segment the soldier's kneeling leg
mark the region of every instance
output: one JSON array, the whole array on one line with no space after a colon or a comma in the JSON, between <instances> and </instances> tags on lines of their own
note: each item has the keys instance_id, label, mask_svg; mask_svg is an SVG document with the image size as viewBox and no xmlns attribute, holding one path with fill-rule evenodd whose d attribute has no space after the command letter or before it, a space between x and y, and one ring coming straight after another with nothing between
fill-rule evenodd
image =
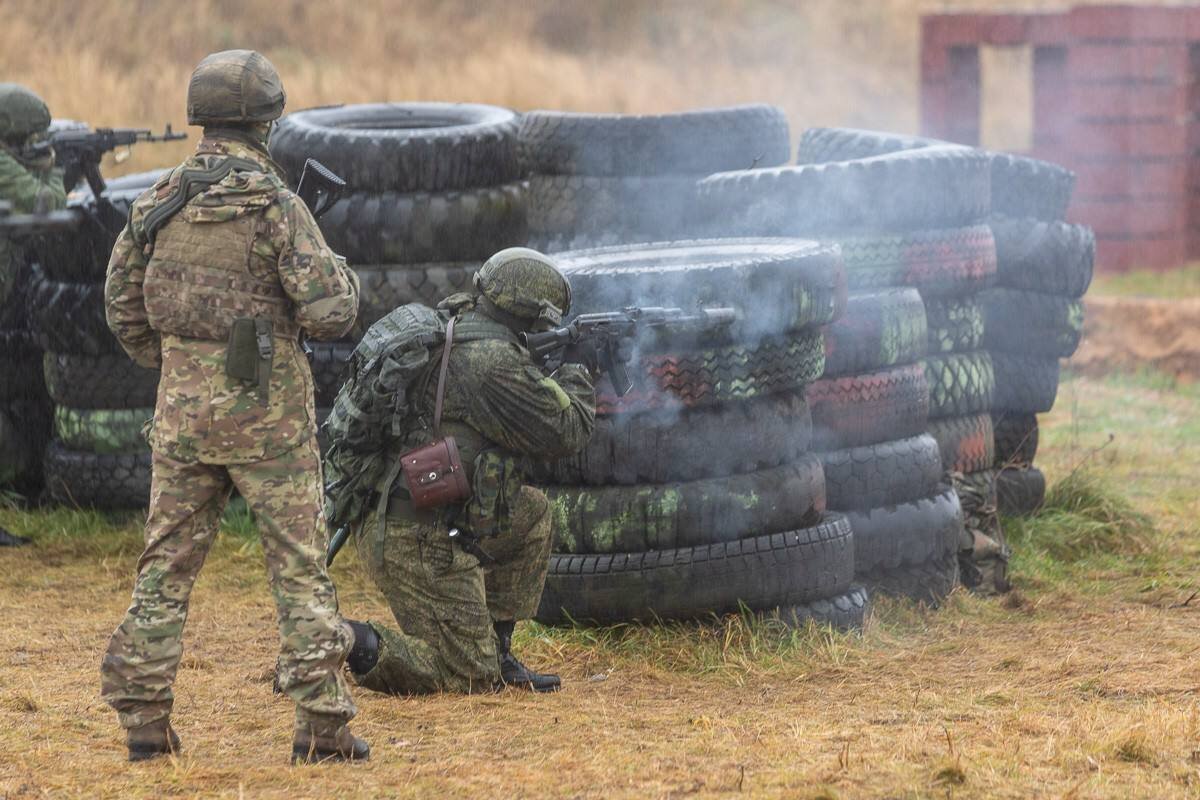
<instances>
[{"instance_id":1,"label":"soldier's kneeling leg","mask_svg":"<svg viewBox=\"0 0 1200 800\"><path fill-rule=\"evenodd\" d=\"M483 542L483 546L496 562L485 567L487 603L492 619L498 622L516 621L531 618L536 612L547 576L552 539L549 501L543 492L531 486L522 486L512 511L510 530Z\"/></svg>"}]
</instances>

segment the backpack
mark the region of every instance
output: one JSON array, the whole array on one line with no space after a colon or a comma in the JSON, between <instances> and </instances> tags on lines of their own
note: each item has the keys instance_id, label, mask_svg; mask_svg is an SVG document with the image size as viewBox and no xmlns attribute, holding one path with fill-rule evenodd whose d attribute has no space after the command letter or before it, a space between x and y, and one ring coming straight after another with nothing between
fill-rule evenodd
<instances>
[{"instance_id":1,"label":"backpack","mask_svg":"<svg viewBox=\"0 0 1200 800\"><path fill-rule=\"evenodd\" d=\"M322 429L330 444L325 457L325 515L333 531L358 522L368 513L374 492L386 490L378 485L388 474L388 454L413 428L426 424L414 410L411 402L421 392L433 352L444 343L448 315L419 304L408 304L395 309L371 326L350 357L348 378L341 387Z\"/></svg>"}]
</instances>

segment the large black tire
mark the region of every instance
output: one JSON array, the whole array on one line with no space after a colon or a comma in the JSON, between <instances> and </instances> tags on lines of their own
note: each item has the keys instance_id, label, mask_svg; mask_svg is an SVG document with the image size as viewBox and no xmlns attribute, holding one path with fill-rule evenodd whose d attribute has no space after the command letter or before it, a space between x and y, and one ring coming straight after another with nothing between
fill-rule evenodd
<instances>
[{"instance_id":1,"label":"large black tire","mask_svg":"<svg viewBox=\"0 0 1200 800\"><path fill-rule=\"evenodd\" d=\"M118 409L154 407L160 372L140 367L123 353L97 356L80 355L46 352L42 363L45 384L50 396L56 404L73 408Z\"/></svg>"},{"instance_id":2,"label":"large black tire","mask_svg":"<svg viewBox=\"0 0 1200 800\"><path fill-rule=\"evenodd\" d=\"M733 307L739 314L730 334L736 338L752 340L811 325L823 325L835 319L844 309L846 298L844 275L836 248L803 240L730 239L686 241L622 246L570 252L557 255L556 261L570 279L574 296L572 313L608 311L629 306L708 307Z\"/></svg>"},{"instance_id":3,"label":"large black tire","mask_svg":"<svg viewBox=\"0 0 1200 800\"><path fill-rule=\"evenodd\" d=\"M12 408L5 406L0 408L0 489L19 484L36 468L37 461L36 444L22 431L25 421L16 419Z\"/></svg>"},{"instance_id":4,"label":"large black tire","mask_svg":"<svg viewBox=\"0 0 1200 800\"><path fill-rule=\"evenodd\" d=\"M561 624L571 621L605 624L632 620L687 619L739 611L743 606L755 610L809 603L848 591L854 576L854 548L851 530L844 517L830 514L822 523L809 528L696 547L603 555L551 555L549 571L536 618L546 624Z\"/></svg>"},{"instance_id":5,"label":"large black tire","mask_svg":"<svg viewBox=\"0 0 1200 800\"><path fill-rule=\"evenodd\" d=\"M294 112L281 119L271 137L271 154L285 169L293 182L298 181L306 159L315 158L345 180L356 192L439 192L506 183L516 180L521 175L516 152L517 114L507 109L487 105L436 103L382 103L323 107Z\"/></svg>"},{"instance_id":6,"label":"large black tire","mask_svg":"<svg viewBox=\"0 0 1200 800\"><path fill-rule=\"evenodd\" d=\"M154 415L154 408L90 410L73 409L58 405L54 413L54 433L59 442L67 449L103 454L112 454L148 451L149 445L143 433L144 426Z\"/></svg>"},{"instance_id":7,"label":"large black tire","mask_svg":"<svg viewBox=\"0 0 1200 800\"><path fill-rule=\"evenodd\" d=\"M596 487L545 486L545 490L550 499L556 551L567 553L616 553L700 546L812 525L825 509L825 489L821 462L811 454L794 463L743 475L670 484Z\"/></svg>"},{"instance_id":8,"label":"large black tire","mask_svg":"<svg viewBox=\"0 0 1200 800\"><path fill-rule=\"evenodd\" d=\"M472 278L480 262L455 262L415 264L353 265L360 281L360 304L355 330L360 334L392 310L402 305L413 303L435 306L443 299L456 292L473 291Z\"/></svg>"},{"instance_id":9,"label":"large black tire","mask_svg":"<svg viewBox=\"0 0 1200 800\"><path fill-rule=\"evenodd\" d=\"M58 442L51 442L46 452L44 462L46 488L52 501L64 505L105 509L141 508L148 505L150 492L151 460L149 452L108 455L68 450Z\"/></svg>"},{"instance_id":10,"label":"large black tire","mask_svg":"<svg viewBox=\"0 0 1200 800\"><path fill-rule=\"evenodd\" d=\"M988 151L976 151L987 157L990 169L991 205L996 213L1032 217L1049 220L1061 220L1065 214L1074 185L1074 174L1059 165L1026 157ZM860 159L883 154L945 146L949 143L940 140L863 130L838 128L817 128L808 130L802 135L796 163L809 164Z\"/></svg>"},{"instance_id":11,"label":"large black tire","mask_svg":"<svg viewBox=\"0 0 1200 800\"><path fill-rule=\"evenodd\" d=\"M937 441L944 470L953 472L970 473L991 468L995 459L995 437L991 416L987 413L968 416L932 420L929 424L930 435Z\"/></svg>"},{"instance_id":12,"label":"large black tire","mask_svg":"<svg viewBox=\"0 0 1200 800\"><path fill-rule=\"evenodd\" d=\"M976 292L994 282L997 269L996 247L991 230L986 224L958 228L932 229L886 235L843 236L832 240L841 246L849 289L860 290L906 286L918 289L923 297L948 296L957 297Z\"/></svg>"},{"instance_id":13,"label":"large black tire","mask_svg":"<svg viewBox=\"0 0 1200 800\"><path fill-rule=\"evenodd\" d=\"M440 193L353 193L336 202L320 220L320 226L330 246L352 263L374 264L461 261L483 261L502 248L523 244L526 239L526 183L512 183L491 187L456 190Z\"/></svg>"},{"instance_id":14,"label":"large black tire","mask_svg":"<svg viewBox=\"0 0 1200 800\"><path fill-rule=\"evenodd\" d=\"M969 353L954 353L942 356L929 356L924 360L930 392L929 418L933 419L968 416L987 412L991 409L997 381L990 354L986 351L977 351Z\"/></svg>"},{"instance_id":15,"label":"large black tire","mask_svg":"<svg viewBox=\"0 0 1200 800\"><path fill-rule=\"evenodd\" d=\"M812 424L808 407L800 395L784 394L756 401L700 409L598 417L590 442L580 454L551 463L530 465L534 482L573 485L628 485L640 483L668 483L726 476L764 470L797 460L810 448Z\"/></svg>"},{"instance_id":16,"label":"large black tire","mask_svg":"<svg viewBox=\"0 0 1200 800\"><path fill-rule=\"evenodd\" d=\"M975 224L985 218L990 208L988 158L968 147L946 146L872 157L856 161L718 173L698 183L698 220L715 234L755 236L813 236L845 231L910 230Z\"/></svg>"},{"instance_id":17,"label":"large black tire","mask_svg":"<svg viewBox=\"0 0 1200 800\"><path fill-rule=\"evenodd\" d=\"M827 504L828 508L838 511L860 510L912 501L936 493L944 471L937 442L927 434L914 437L868 446L821 453L820 457L824 468Z\"/></svg>"},{"instance_id":18,"label":"large black tire","mask_svg":"<svg viewBox=\"0 0 1200 800\"><path fill-rule=\"evenodd\" d=\"M1041 507L1044 501L1046 489L1045 477L1041 470L1031 466L1026 468L999 470L996 480L997 506L1000 514L1008 516L1019 516L1033 513Z\"/></svg>"},{"instance_id":19,"label":"large black tire","mask_svg":"<svg viewBox=\"0 0 1200 800\"><path fill-rule=\"evenodd\" d=\"M1091 229L1085 226L1035 220L993 217L990 223L996 243L998 284L1009 288L1058 295L1077 299L1084 295L1093 277L1095 252L1095 237Z\"/></svg>"},{"instance_id":20,"label":"large black tire","mask_svg":"<svg viewBox=\"0 0 1200 800\"><path fill-rule=\"evenodd\" d=\"M899 504L892 504L867 510L845 512L855 533L856 572L860 575L896 569L905 565L914 565L957 553L962 535L963 517L959 499L953 488L944 484L930 496Z\"/></svg>"},{"instance_id":21,"label":"large black tire","mask_svg":"<svg viewBox=\"0 0 1200 800\"><path fill-rule=\"evenodd\" d=\"M532 111L522 115L519 140L520 158L527 172L550 175L579 175L602 176L705 175L719 171L778 165L788 161L790 141L787 120L782 110L770 105L749 105L648 116L579 113L555 111Z\"/></svg>"},{"instance_id":22,"label":"large black tire","mask_svg":"<svg viewBox=\"0 0 1200 800\"><path fill-rule=\"evenodd\" d=\"M41 358L26 351L21 351L10 354L0 350L0 387L0 406L29 397L42 394Z\"/></svg>"},{"instance_id":23,"label":"large black tire","mask_svg":"<svg viewBox=\"0 0 1200 800\"><path fill-rule=\"evenodd\" d=\"M979 349L983 345L985 327L983 310L975 295L956 298L929 298L925 301L928 335L928 351L930 355L966 352Z\"/></svg>"},{"instance_id":24,"label":"large black tire","mask_svg":"<svg viewBox=\"0 0 1200 800\"><path fill-rule=\"evenodd\" d=\"M789 627L804 628L810 623L822 626L826 626L840 632L861 631L871 612L871 605L867 589L862 586L853 586L847 592L828 598L776 609L768 614L769 619L776 619Z\"/></svg>"},{"instance_id":25,"label":"large black tire","mask_svg":"<svg viewBox=\"0 0 1200 800\"><path fill-rule=\"evenodd\" d=\"M813 447L825 451L863 446L918 435L924 432L927 425L930 395L924 367L918 363L856 376L820 379L804 390L813 418Z\"/></svg>"},{"instance_id":26,"label":"large black tire","mask_svg":"<svg viewBox=\"0 0 1200 800\"><path fill-rule=\"evenodd\" d=\"M934 607L939 606L959 582L959 560L956 553L931 559L921 564L904 565L895 569L882 569L858 574L859 579L873 595L884 595L908 599Z\"/></svg>"},{"instance_id":27,"label":"large black tire","mask_svg":"<svg viewBox=\"0 0 1200 800\"><path fill-rule=\"evenodd\" d=\"M1084 306L1080 301L1054 295L1006 289L993 289L980 294L985 320L985 344L988 349L1028 356L1068 357L1075 352L1082 336L1084 321Z\"/></svg>"},{"instance_id":28,"label":"large black tire","mask_svg":"<svg viewBox=\"0 0 1200 800\"><path fill-rule=\"evenodd\" d=\"M825 329L825 377L859 374L917 360L926 353L927 337L924 306L919 293L916 289L889 289L849 294L845 312Z\"/></svg>"},{"instance_id":29,"label":"large black tire","mask_svg":"<svg viewBox=\"0 0 1200 800\"><path fill-rule=\"evenodd\" d=\"M1044 413L1052 409L1057 394L1060 369L1058 359L1019 356L1003 353L992 353L992 359L995 377L995 391L993 397L992 409L996 411L1013 411L1031 413Z\"/></svg>"},{"instance_id":30,"label":"large black tire","mask_svg":"<svg viewBox=\"0 0 1200 800\"><path fill-rule=\"evenodd\" d=\"M696 179L689 176L636 176L602 177L562 175L534 175L530 177L529 200L529 230L531 236L571 235L600 236L614 232L626 240L661 241L683 235L691 218L696 192Z\"/></svg>"},{"instance_id":31,"label":"large black tire","mask_svg":"<svg viewBox=\"0 0 1200 800\"><path fill-rule=\"evenodd\" d=\"M120 352L119 344L108 328L105 316L103 283L72 283L51 281L38 274L29 287L29 322L38 346L45 351L100 356Z\"/></svg>"},{"instance_id":32,"label":"large black tire","mask_svg":"<svg viewBox=\"0 0 1200 800\"><path fill-rule=\"evenodd\" d=\"M309 358L314 384L315 404L320 407L331 406L347 376L346 371L347 365L355 347L354 343L344 342L314 342L309 343L311 354Z\"/></svg>"},{"instance_id":33,"label":"large black tire","mask_svg":"<svg viewBox=\"0 0 1200 800\"><path fill-rule=\"evenodd\" d=\"M790 336L764 339L751 346L729 345L675 354L665 353L641 355L626 367L633 386L628 394L618 398L606 377L596 386L597 413L604 414L674 408L691 408L764 397L771 394L800 391L821 376L824 369L824 345L821 329L811 329Z\"/></svg>"},{"instance_id":34,"label":"large black tire","mask_svg":"<svg viewBox=\"0 0 1200 800\"><path fill-rule=\"evenodd\" d=\"M1010 412L995 412L992 414L995 443L995 464L1000 467L1015 466L1027 466L1032 463L1036 455L1039 437L1038 423L1036 415L1032 413Z\"/></svg>"}]
</instances>

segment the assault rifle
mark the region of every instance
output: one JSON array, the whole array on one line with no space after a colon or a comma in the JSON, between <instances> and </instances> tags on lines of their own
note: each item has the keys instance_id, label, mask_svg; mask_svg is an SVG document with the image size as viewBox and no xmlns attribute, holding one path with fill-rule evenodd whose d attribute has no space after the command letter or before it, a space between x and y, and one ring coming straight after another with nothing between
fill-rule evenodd
<instances>
[{"instance_id":1,"label":"assault rifle","mask_svg":"<svg viewBox=\"0 0 1200 800\"><path fill-rule=\"evenodd\" d=\"M590 344L595 348L602 371L607 374L617 395L624 396L633 387L625 368L627 348L623 346L637 337L641 330L657 330L666 332L705 331L730 325L737 318L733 308L707 308L691 313L679 308L647 307L629 307L620 311L583 314L578 316L568 325L543 332L521 334L522 343L536 361L543 364L556 357L561 359L561 352L571 345L583 343Z\"/></svg>"}]
</instances>

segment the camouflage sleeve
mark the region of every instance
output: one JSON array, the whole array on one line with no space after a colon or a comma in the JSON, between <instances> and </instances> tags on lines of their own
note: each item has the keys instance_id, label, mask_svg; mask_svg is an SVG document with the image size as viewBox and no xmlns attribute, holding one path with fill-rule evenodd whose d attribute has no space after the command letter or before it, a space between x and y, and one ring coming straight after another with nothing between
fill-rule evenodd
<instances>
[{"instance_id":1,"label":"camouflage sleeve","mask_svg":"<svg viewBox=\"0 0 1200 800\"><path fill-rule=\"evenodd\" d=\"M39 210L50 211L64 208L66 201L66 193L63 185L61 170L54 169L32 170L23 165L17 158L7 151L0 149L0 198L12 204L14 213L33 213Z\"/></svg>"},{"instance_id":2,"label":"camouflage sleeve","mask_svg":"<svg viewBox=\"0 0 1200 800\"><path fill-rule=\"evenodd\" d=\"M143 285L149 254L143 223L150 192L135 201L129 222L118 238L109 261L105 284L106 317L108 326L130 357L142 367L159 368L161 364L160 336L150 327L144 300Z\"/></svg>"},{"instance_id":3,"label":"camouflage sleeve","mask_svg":"<svg viewBox=\"0 0 1200 800\"><path fill-rule=\"evenodd\" d=\"M473 401L476 406L473 417L485 437L514 452L539 458L558 458L578 452L586 446L594 428L595 400L592 382L585 369L577 365L564 365L549 377L532 364L527 354L515 345L506 345L501 349L488 351L487 378Z\"/></svg>"},{"instance_id":4,"label":"camouflage sleeve","mask_svg":"<svg viewBox=\"0 0 1200 800\"><path fill-rule=\"evenodd\" d=\"M347 267L345 260L330 250L309 210L295 194L287 192L280 196L275 210L279 215L279 252L278 271L283 288L296 305L296 318L303 329L315 339L336 339L345 335L353 325L358 312L359 288L356 274Z\"/></svg>"}]
</instances>

